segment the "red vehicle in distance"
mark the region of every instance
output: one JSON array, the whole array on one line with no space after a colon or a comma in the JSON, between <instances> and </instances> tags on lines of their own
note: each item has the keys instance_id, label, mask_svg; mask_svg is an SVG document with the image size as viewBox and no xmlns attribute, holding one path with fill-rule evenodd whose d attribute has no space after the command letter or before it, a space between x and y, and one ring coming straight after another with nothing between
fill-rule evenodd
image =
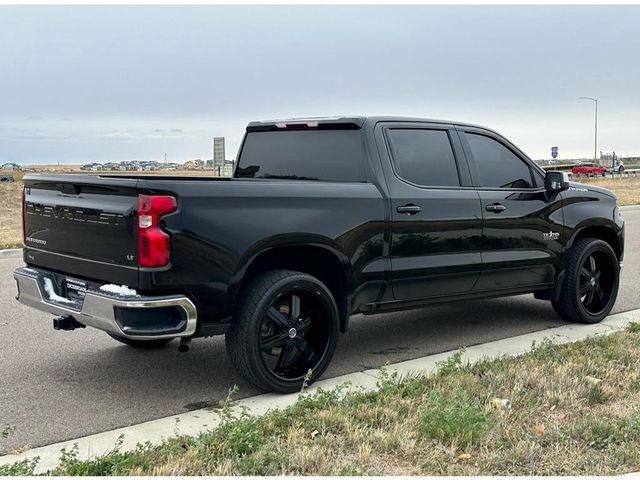
<instances>
[{"instance_id":1,"label":"red vehicle in distance","mask_svg":"<svg viewBox=\"0 0 640 480\"><path fill-rule=\"evenodd\" d=\"M600 175L605 176L607 169L595 163L583 163L573 167L572 172L573 175Z\"/></svg>"}]
</instances>

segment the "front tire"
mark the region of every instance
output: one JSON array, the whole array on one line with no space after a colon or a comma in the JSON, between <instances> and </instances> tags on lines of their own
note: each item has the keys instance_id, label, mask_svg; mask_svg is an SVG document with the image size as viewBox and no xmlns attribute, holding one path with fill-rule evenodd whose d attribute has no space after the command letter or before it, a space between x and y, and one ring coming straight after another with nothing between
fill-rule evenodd
<instances>
[{"instance_id":1,"label":"front tire","mask_svg":"<svg viewBox=\"0 0 640 480\"><path fill-rule=\"evenodd\" d=\"M232 362L238 371L247 381L261 390L285 393L300 391L306 380L309 384L320 377L329 364L335 352L339 327L339 315L337 305L329 289L317 279L304 273L285 270L274 270L258 276L241 292L233 322L226 336L226 347Z\"/></svg>"},{"instance_id":2,"label":"front tire","mask_svg":"<svg viewBox=\"0 0 640 480\"><path fill-rule=\"evenodd\" d=\"M593 324L599 322L609 314L616 300L619 284L619 266L617 257L609 244L602 240L590 238L584 238L577 240L569 253L568 264L565 274L563 286L559 301L552 303L554 310L563 318L569 321Z\"/></svg>"},{"instance_id":3,"label":"front tire","mask_svg":"<svg viewBox=\"0 0 640 480\"><path fill-rule=\"evenodd\" d=\"M159 339L149 340L143 340L133 339L122 337L108 333L109 336L115 340L126 345L141 349L154 349L159 348L164 346L173 340L172 338Z\"/></svg>"}]
</instances>

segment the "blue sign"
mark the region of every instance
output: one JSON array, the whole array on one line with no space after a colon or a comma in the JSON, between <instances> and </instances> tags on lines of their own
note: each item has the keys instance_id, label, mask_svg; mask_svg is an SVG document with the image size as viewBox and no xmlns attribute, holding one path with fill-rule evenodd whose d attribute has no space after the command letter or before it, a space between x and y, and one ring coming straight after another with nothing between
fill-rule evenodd
<instances>
[{"instance_id":1,"label":"blue sign","mask_svg":"<svg viewBox=\"0 0 640 480\"><path fill-rule=\"evenodd\" d=\"M558 155L558 148L557 146L553 146L552 148L551 146L551 155L553 159L556 159Z\"/></svg>"}]
</instances>

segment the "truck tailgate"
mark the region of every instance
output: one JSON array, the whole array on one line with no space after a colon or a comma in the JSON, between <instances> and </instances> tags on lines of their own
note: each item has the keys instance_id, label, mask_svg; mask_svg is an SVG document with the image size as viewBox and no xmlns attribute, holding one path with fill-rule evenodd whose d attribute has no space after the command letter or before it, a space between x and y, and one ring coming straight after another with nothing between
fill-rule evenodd
<instances>
[{"instance_id":1,"label":"truck tailgate","mask_svg":"<svg viewBox=\"0 0 640 480\"><path fill-rule=\"evenodd\" d=\"M37 265L79 276L108 282L123 283L136 288L138 281L136 222L137 197L136 180L73 175L25 176L24 220L25 224L25 260L28 264Z\"/></svg>"}]
</instances>

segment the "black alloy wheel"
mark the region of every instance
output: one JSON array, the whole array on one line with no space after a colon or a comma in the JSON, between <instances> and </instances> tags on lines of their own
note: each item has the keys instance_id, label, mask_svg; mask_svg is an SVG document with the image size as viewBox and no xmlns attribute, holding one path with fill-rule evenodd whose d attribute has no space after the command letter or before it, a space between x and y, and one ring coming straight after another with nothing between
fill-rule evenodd
<instances>
[{"instance_id":1,"label":"black alloy wheel","mask_svg":"<svg viewBox=\"0 0 640 480\"><path fill-rule=\"evenodd\" d=\"M599 251L595 251L586 257L579 271L579 294L581 302L586 311L593 315L598 315L606 308L610 301L613 291L617 272L614 272L615 268L610 259L604 252Z\"/></svg>"},{"instance_id":2,"label":"black alloy wheel","mask_svg":"<svg viewBox=\"0 0 640 480\"><path fill-rule=\"evenodd\" d=\"M330 290L316 278L301 272L282 270L273 270L260 275L244 288L238 300L233 322L226 336L227 350L234 365L241 375L260 390L287 393L299 391L305 383L310 384L322 374L329 364L336 348L339 325L339 315L336 303Z\"/></svg>"},{"instance_id":3,"label":"black alloy wheel","mask_svg":"<svg viewBox=\"0 0 640 480\"><path fill-rule=\"evenodd\" d=\"M300 289L293 289L277 299L270 307L263 318L260 339L260 347L263 361L265 365L274 376L289 381L301 380L311 370L315 369L326 353L331 335L331 324L324 321L328 312L317 296L312 292Z\"/></svg>"},{"instance_id":4,"label":"black alloy wheel","mask_svg":"<svg viewBox=\"0 0 640 480\"><path fill-rule=\"evenodd\" d=\"M609 244L603 240L590 238L577 239L568 255L568 263L565 273L560 298L552 303L555 310L560 316L570 321L588 323L597 323L606 317L613 307L618 294L620 269L618 258Z\"/></svg>"}]
</instances>

